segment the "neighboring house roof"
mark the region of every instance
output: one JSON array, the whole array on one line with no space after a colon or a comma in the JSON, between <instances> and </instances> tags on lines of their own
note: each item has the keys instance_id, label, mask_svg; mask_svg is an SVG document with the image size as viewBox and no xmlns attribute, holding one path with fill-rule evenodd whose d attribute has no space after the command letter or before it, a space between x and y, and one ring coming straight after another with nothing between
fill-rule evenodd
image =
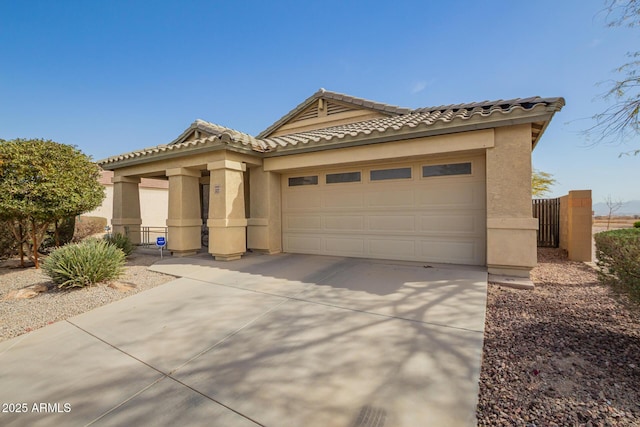
<instances>
[{"instance_id":1,"label":"neighboring house roof","mask_svg":"<svg viewBox=\"0 0 640 427\"><path fill-rule=\"evenodd\" d=\"M256 137L228 128L201 120L197 120L173 142L108 158L98 162L104 169L114 169L121 165L143 162L175 154L220 149L229 149L267 156L290 154L294 152L322 150L341 146L365 144L490 128L532 122L532 147L534 147L553 115L565 105L564 98L545 98L537 97L490 101L413 109L395 107L331 92L320 90ZM270 137L266 136L320 98L340 99L341 102L350 102L385 113L388 116L345 124ZM197 131L206 135L195 139Z\"/></svg>"}]
</instances>

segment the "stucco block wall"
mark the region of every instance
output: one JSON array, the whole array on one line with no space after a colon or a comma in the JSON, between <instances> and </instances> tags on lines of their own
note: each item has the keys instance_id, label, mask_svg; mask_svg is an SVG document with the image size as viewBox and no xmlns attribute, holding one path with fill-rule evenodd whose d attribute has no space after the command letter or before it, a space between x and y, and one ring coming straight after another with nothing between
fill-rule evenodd
<instances>
[{"instance_id":1,"label":"stucco block wall","mask_svg":"<svg viewBox=\"0 0 640 427\"><path fill-rule=\"evenodd\" d=\"M570 260L577 261L592 262L592 197L591 190L575 190L569 192L569 194L560 198L560 248L566 250Z\"/></svg>"},{"instance_id":2,"label":"stucco block wall","mask_svg":"<svg viewBox=\"0 0 640 427\"><path fill-rule=\"evenodd\" d=\"M532 216L531 203L531 124L519 125L495 129L494 147L486 150L487 186L487 265L490 273L528 277L530 271L537 263L536 240L537 220Z\"/></svg>"}]
</instances>

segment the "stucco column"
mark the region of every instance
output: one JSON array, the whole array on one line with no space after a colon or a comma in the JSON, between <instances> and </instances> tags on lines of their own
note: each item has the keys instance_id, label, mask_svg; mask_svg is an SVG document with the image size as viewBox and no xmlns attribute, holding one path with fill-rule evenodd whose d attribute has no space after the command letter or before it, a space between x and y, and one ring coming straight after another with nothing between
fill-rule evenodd
<instances>
[{"instance_id":1,"label":"stucco column","mask_svg":"<svg viewBox=\"0 0 640 427\"><path fill-rule=\"evenodd\" d=\"M560 248L567 250L569 260L578 261L592 262L592 224L593 218L591 190L572 190L568 195L561 198Z\"/></svg>"},{"instance_id":2,"label":"stucco column","mask_svg":"<svg viewBox=\"0 0 640 427\"><path fill-rule=\"evenodd\" d=\"M201 175L201 171L184 168L166 169L166 175L169 179L169 201L167 225L168 229L167 247L174 255L183 256L195 254L201 247L201 232L202 222L200 211L199 179Z\"/></svg>"},{"instance_id":3,"label":"stucco column","mask_svg":"<svg viewBox=\"0 0 640 427\"><path fill-rule=\"evenodd\" d=\"M489 273L525 277L529 278L529 272L537 264L537 254L536 231L539 224L532 214L531 177L532 173L531 160L531 124L525 124L495 129L495 146L486 150L487 210L487 264Z\"/></svg>"},{"instance_id":4,"label":"stucco column","mask_svg":"<svg viewBox=\"0 0 640 427\"><path fill-rule=\"evenodd\" d=\"M265 172L262 166L250 169L250 218L248 219L247 238L247 246L252 249L269 253L277 253L282 251L281 220L281 199L280 195L281 187L281 175L273 172Z\"/></svg>"},{"instance_id":5,"label":"stucco column","mask_svg":"<svg viewBox=\"0 0 640 427\"><path fill-rule=\"evenodd\" d=\"M140 177L115 176L111 179L114 185L113 190L113 206L112 225L114 234L119 233L128 236L133 244L139 244L141 240L140 230L142 222L140 211L139 185L140 181Z\"/></svg>"},{"instance_id":6,"label":"stucco column","mask_svg":"<svg viewBox=\"0 0 640 427\"><path fill-rule=\"evenodd\" d=\"M232 260L239 259L246 251L246 232L247 222L245 214L245 203L243 173L246 169L246 165L240 162L227 160L223 160L210 163L206 166L210 172L209 218L207 223L209 230L209 252L218 260Z\"/></svg>"}]
</instances>

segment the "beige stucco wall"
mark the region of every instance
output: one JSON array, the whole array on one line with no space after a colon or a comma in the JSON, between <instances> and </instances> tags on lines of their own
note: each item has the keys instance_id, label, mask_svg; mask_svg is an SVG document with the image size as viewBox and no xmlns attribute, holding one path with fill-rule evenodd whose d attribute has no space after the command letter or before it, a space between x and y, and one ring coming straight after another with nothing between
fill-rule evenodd
<instances>
[{"instance_id":1,"label":"beige stucco wall","mask_svg":"<svg viewBox=\"0 0 640 427\"><path fill-rule=\"evenodd\" d=\"M560 202L560 248L566 250L570 260L577 261L592 262L592 199L591 190L571 190L568 195L561 197Z\"/></svg>"},{"instance_id":2,"label":"beige stucco wall","mask_svg":"<svg viewBox=\"0 0 640 427\"><path fill-rule=\"evenodd\" d=\"M528 277L530 271L537 263L536 231L538 226L537 220L532 216L531 199L531 124L524 124L495 129L495 146L486 150L487 184L487 265L490 273Z\"/></svg>"},{"instance_id":3,"label":"beige stucco wall","mask_svg":"<svg viewBox=\"0 0 640 427\"><path fill-rule=\"evenodd\" d=\"M251 168L250 177L250 216L248 220L247 237L247 244L248 248L269 253L276 253L282 251L281 211L281 193L280 188L281 174L272 172L265 172L262 167Z\"/></svg>"},{"instance_id":4,"label":"beige stucco wall","mask_svg":"<svg viewBox=\"0 0 640 427\"><path fill-rule=\"evenodd\" d=\"M142 226L159 227L163 227L166 223L168 208L168 189L150 188L140 187L140 197Z\"/></svg>"},{"instance_id":5,"label":"beige stucco wall","mask_svg":"<svg viewBox=\"0 0 640 427\"><path fill-rule=\"evenodd\" d=\"M176 255L187 255L194 254L201 248L201 240L202 222L200 206L200 185L201 171L185 168L174 168L165 171L169 179L169 203L166 224L168 228L167 248Z\"/></svg>"},{"instance_id":6,"label":"beige stucco wall","mask_svg":"<svg viewBox=\"0 0 640 427\"><path fill-rule=\"evenodd\" d=\"M362 162L387 161L393 159L410 159L416 156L420 156L453 153L468 152L487 149L494 146L494 129L469 132L462 132L454 134L410 139L398 141L338 149L334 150L328 150L274 157L264 159L264 171L289 171L297 169L338 165L344 165Z\"/></svg>"},{"instance_id":7,"label":"beige stucco wall","mask_svg":"<svg viewBox=\"0 0 640 427\"><path fill-rule=\"evenodd\" d=\"M245 186L244 181L246 166L243 162L228 160L210 162L207 166L210 174L209 215L207 222L209 229L209 252L218 260L232 260L237 259L246 252L246 233L247 223L245 205Z\"/></svg>"}]
</instances>

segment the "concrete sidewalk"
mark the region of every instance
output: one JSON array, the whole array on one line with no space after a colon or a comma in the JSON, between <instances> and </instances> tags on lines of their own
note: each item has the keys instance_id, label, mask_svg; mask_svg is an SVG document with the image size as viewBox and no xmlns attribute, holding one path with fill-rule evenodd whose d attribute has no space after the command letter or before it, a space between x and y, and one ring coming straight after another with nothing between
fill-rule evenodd
<instances>
[{"instance_id":1,"label":"concrete sidewalk","mask_svg":"<svg viewBox=\"0 0 640 427\"><path fill-rule=\"evenodd\" d=\"M183 278L23 336L0 343L0 403L26 404L26 413L15 413L15 405L0 414L0 425L97 425L344 426L474 425L482 349L486 293L486 272L478 268L431 266L303 255L253 255L231 263L214 262L210 257L169 258L151 268Z\"/></svg>"}]
</instances>

